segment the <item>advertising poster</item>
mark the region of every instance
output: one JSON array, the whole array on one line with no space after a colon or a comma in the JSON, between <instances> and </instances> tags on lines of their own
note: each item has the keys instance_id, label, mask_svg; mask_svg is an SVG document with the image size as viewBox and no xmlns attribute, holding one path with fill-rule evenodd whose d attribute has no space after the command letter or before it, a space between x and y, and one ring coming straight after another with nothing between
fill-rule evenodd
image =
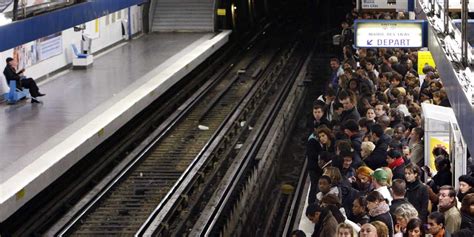
<instances>
[{"instance_id":1,"label":"advertising poster","mask_svg":"<svg viewBox=\"0 0 474 237\"><path fill-rule=\"evenodd\" d=\"M436 68L436 65L434 60L430 51L419 51L418 54L418 74L420 75L424 75L423 70L424 67L428 65L434 67L432 68Z\"/></svg>"},{"instance_id":2,"label":"advertising poster","mask_svg":"<svg viewBox=\"0 0 474 237\"><path fill-rule=\"evenodd\" d=\"M55 34L45 37L29 43L18 46L14 48L13 56L14 60L18 63L18 69L27 68L39 62L60 54L63 52L62 37L62 33L60 32Z\"/></svg>"},{"instance_id":3,"label":"advertising poster","mask_svg":"<svg viewBox=\"0 0 474 237\"><path fill-rule=\"evenodd\" d=\"M18 64L18 69L21 69L29 67L37 63L36 46L34 43L30 43L22 45L21 45L14 48L13 58L15 59Z\"/></svg>"},{"instance_id":4,"label":"advertising poster","mask_svg":"<svg viewBox=\"0 0 474 237\"><path fill-rule=\"evenodd\" d=\"M440 147L444 149L449 153L449 137L444 137L440 136L440 137L431 136L430 138L429 136L429 147L430 151L429 158L429 168L432 170L436 170L435 163L435 158L433 154L433 150L438 147Z\"/></svg>"}]
</instances>

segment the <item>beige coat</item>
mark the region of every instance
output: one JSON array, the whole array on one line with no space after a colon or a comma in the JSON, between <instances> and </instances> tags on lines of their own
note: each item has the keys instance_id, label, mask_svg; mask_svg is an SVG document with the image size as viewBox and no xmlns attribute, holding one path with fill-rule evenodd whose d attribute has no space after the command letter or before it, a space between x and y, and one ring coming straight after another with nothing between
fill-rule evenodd
<instances>
[{"instance_id":1,"label":"beige coat","mask_svg":"<svg viewBox=\"0 0 474 237\"><path fill-rule=\"evenodd\" d=\"M453 233L458 230L460 229L461 221L461 215L459 209L455 206L454 206L447 211L443 213L445 218L445 229L451 233Z\"/></svg>"}]
</instances>

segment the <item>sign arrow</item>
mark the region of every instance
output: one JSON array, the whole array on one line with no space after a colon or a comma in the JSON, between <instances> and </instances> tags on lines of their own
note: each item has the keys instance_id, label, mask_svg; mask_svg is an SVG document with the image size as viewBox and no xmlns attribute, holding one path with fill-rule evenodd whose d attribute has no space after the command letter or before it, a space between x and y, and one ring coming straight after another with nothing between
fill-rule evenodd
<instances>
[{"instance_id":1,"label":"sign arrow","mask_svg":"<svg viewBox=\"0 0 474 237\"><path fill-rule=\"evenodd\" d=\"M367 45L372 45L372 41L374 40L367 40Z\"/></svg>"}]
</instances>

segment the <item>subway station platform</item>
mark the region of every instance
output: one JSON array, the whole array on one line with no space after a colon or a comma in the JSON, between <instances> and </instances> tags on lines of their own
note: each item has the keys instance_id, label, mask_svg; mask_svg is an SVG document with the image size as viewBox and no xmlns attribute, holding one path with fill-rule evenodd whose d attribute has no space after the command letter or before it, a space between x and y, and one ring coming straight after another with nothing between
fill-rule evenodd
<instances>
[{"instance_id":1,"label":"subway station platform","mask_svg":"<svg viewBox=\"0 0 474 237\"><path fill-rule=\"evenodd\" d=\"M32 104L27 100L14 105L0 104L0 223L6 219L28 201L45 188L147 106L226 43L229 39L230 30L219 33L169 33L149 34L114 48L108 52L95 58L93 66L85 70L73 70L39 85L40 91L48 95L41 97L43 104Z\"/></svg>"}]
</instances>

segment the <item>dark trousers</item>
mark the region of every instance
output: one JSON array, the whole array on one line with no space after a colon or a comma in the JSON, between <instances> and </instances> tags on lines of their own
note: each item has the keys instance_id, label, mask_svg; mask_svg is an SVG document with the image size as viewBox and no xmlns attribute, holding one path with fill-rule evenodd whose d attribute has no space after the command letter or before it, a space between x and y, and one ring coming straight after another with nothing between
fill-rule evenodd
<instances>
[{"instance_id":1,"label":"dark trousers","mask_svg":"<svg viewBox=\"0 0 474 237\"><path fill-rule=\"evenodd\" d=\"M17 88L20 89L24 88L29 89L29 91L32 97L37 97L39 94L39 89L35 81L31 78L23 78L25 79L17 80L16 79ZM10 81L7 82L10 83Z\"/></svg>"},{"instance_id":2,"label":"dark trousers","mask_svg":"<svg viewBox=\"0 0 474 237\"><path fill-rule=\"evenodd\" d=\"M311 183L309 192L308 197L308 203L310 204L315 202L316 200L316 195L319 191L318 182L321 175L321 173L313 170L308 170L308 172L310 179L310 183Z\"/></svg>"}]
</instances>

